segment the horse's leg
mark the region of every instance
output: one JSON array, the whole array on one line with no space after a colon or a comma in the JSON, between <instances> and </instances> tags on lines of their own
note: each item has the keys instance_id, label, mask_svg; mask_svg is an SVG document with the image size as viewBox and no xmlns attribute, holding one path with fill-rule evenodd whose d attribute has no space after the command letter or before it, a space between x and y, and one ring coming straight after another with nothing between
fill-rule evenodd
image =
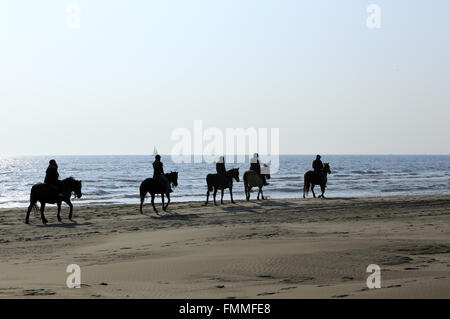
<instances>
[{"instance_id":1,"label":"horse's leg","mask_svg":"<svg viewBox=\"0 0 450 319\"><path fill-rule=\"evenodd\" d=\"M57 203L57 218L60 223L62 221L60 216L61 210L61 203L59 200Z\"/></svg>"},{"instance_id":2,"label":"horse's leg","mask_svg":"<svg viewBox=\"0 0 450 319\"><path fill-rule=\"evenodd\" d=\"M151 203L155 213L157 213L157 210L154 204L155 194L152 193L151 196Z\"/></svg>"},{"instance_id":3,"label":"horse's leg","mask_svg":"<svg viewBox=\"0 0 450 319\"><path fill-rule=\"evenodd\" d=\"M69 220L72 220L73 212L73 205L70 200L70 198L65 202L68 204L69 208Z\"/></svg>"},{"instance_id":4,"label":"horse's leg","mask_svg":"<svg viewBox=\"0 0 450 319\"><path fill-rule=\"evenodd\" d=\"M27 224L29 223L29 219L30 213L36 203L30 203L30 204L27 211L26 216L25 223Z\"/></svg>"},{"instance_id":5,"label":"horse's leg","mask_svg":"<svg viewBox=\"0 0 450 319\"><path fill-rule=\"evenodd\" d=\"M312 184L311 189L312 193L314 198L316 198L316 196L314 190L315 184Z\"/></svg>"},{"instance_id":6,"label":"horse's leg","mask_svg":"<svg viewBox=\"0 0 450 319\"><path fill-rule=\"evenodd\" d=\"M214 201L214 205L217 205L216 201L216 197L217 191L218 190L217 187L214 187L213 197Z\"/></svg>"},{"instance_id":7,"label":"horse's leg","mask_svg":"<svg viewBox=\"0 0 450 319\"><path fill-rule=\"evenodd\" d=\"M41 206L40 211L41 215L41 219L43 223L43 224L47 224L48 220L46 219L44 214L45 206L46 205L45 202L41 202Z\"/></svg>"},{"instance_id":8,"label":"horse's leg","mask_svg":"<svg viewBox=\"0 0 450 319\"><path fill-rule=\"evenodd\" d=\"M321 190L322 194L318 197L325 198L324 194L325 190L325 185L321 185Z\"/></svg>"},{"instance_id":9,"label":"horse's leg","mask_svg":"<svg viewBox=\"0 0 450 319\"><path fill-rule=\"evenodd\" d=\"M235 203L234 198L233 200L232 187L229 188L231 200L232 203Z\"/></svg>"},{"instance_id":10,"label":"horse's leg","mask_svg":"<svg viewBox=\"0 0 450 319\"><path fill-rule=\"evenodd\" d=\"M168 193L166 194L167 198L167 203L165 209L166 211L168 207L170 202L170 193Z\"/></svg>"},{"instance_id":11,"label":"horse's leg","mask_svg":"<svg viewBox=\"0 0 450 319\"><path fill-rule=\"evenodd\" d=\"M209 193L209 189L208 188L206 195L206 201L204 205L206 205L204 206L208 205L210 192Z\"/></svg>"},{"instance_id":12,"label":"horse's leg","mask_svg":"<svg viewBox=\"0 0 450 319\"><path fill-rule=\"evenodd\" d=\"M257 200L261 200L260 199L261 188L259 186L258 189Z\"/></svg>"},{"instance_id":13,"label":"horse's leg","mask_svg":"<svg viewBox=\"0 0 450 319\"><path fill-rule=\"evenodd\" d=\"M162 194L161 199L162 197L163 207L163 211L166 211L167 210L167 206L170 204L168 202L166 206L164 206L164 194ZM167 198L167 201L170 201L169 194L169 193L166 194Z\"/></svg>"},{"instance_id":14,"label":"horse's leg","mask_svg":"<svg viewBox=\"0 0 450 319\"><path fill-rule=\"evenodd\" d=\"M143 214L143 206L145 199L145 195L141 195L140 198L140 213Z\"/></svg>"},{"instance_id":15,"label":"horse's leg","mask_svg":"<svg viewBox=\"0 0 450 319\"><path fill-rule=\"evenodd\" d=\"M161 193L162 205L163 211L165 211L164 206L164 193Z\"/></svg>"},{"instance_id":16,"label":"horse's leg","mask_svg":"<svg viewBox=\"0 0 450 319\"><path fill-rule=\"evenodd\" d=\"M263 189L262 191L263 186L260 187L261 197L263 201L265 199L263 195Z\"/></svg>"},{"instance_id":17,"label":"horse's leg","mask_svg":"<svg viewBox=\"0 0 450 319\"><path fill-rule=\"evenodd\" d=\"M221 204L225 204L223 202L224 193L224 190L222 187L221 192Z\"/></svg>"}]
</instances>

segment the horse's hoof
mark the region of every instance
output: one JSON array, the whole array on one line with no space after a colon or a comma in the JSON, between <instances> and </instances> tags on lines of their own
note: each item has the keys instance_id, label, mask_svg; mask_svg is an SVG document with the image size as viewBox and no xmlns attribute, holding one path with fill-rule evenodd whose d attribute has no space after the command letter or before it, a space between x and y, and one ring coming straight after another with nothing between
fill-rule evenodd
<instances>
[{"instance_id":1,"label":"horse's hoof","mask_svg":"<svg viewBox=\"0 0 450 319\"><path fill-rule=\"evenodd\" d=\"M57 221L62 222L62 219L60 218L57 219L59 220Z\"/></svg>"},{"instance_id":2,"label":"horse's hoof","mask_svg":"<svg viewBox=\"0 0 450 319\"><path fill-rule=\"evenodd\" d=\"M25 221L25 224L29 224L29 220L27 218Z\"/></svg>"},{"instance_id":3,"label":"horse's hoof","mask_svg":"<svg viewBox=\"0 0 450 319\"><path fill-rule=\"evenodd\" d=\"M45 226L48 222L47 220L46 220L44 220L42 221Z\"/></svg>"}]
</instances>

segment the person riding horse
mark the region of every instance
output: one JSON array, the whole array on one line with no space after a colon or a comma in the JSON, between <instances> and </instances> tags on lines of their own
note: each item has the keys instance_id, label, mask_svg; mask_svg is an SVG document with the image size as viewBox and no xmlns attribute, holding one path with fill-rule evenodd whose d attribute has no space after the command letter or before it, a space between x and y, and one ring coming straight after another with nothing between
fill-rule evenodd
<instances>
[{"instance_id":1,"label":"person riding horse","mask_svg":"<svg viewBox=\"0 0 450 319\"><path fill-rule=\"evenodd\" d=\"M323 170L324 165L323 164L321 160L321 156L319 155L317 155L315 160L313 162L312 167L314 171L325 184L325 176Z\"/></svg>"},{"instance_id":2,"label":"person riding horse","mask_svg":"<svg viewBox=\"0 0 450 319\"><path fill-rule=\"evenodd\" d=\"M161 156L156 154L155 159L156 160L152 163L154 171L153 178L163 185L165 189L166 193L168 193L172 192L169 181L164 174L163 164L161 161Z\"/></svg>"},{"instance_id":3,"label":"person riding horse","mask_svg":"<svg viewBox=\"0 0 450 319\"><path fill-rule=\"evenodd\" d=\"M58 192L58 196L62 198L62 193L63 191L61 182L59 179L58 166L55 160L53 159L49 161L49 165L46 171L46 175L44 181L44 183L48 184L53 185L55 186Z\"/></svg>"},{"instance_id":4,"label":"person riding horse","mask_svg":"<svg viewBox=\"0 0 450 319\"><path fill-rule=\"evenodd\" d=\"M251 158L250 170L253 171L258 174L258 175L263 181L263 185L265 186L269 185L266 180L266 176L263 174L261 174L261 166L259 160L259 154L257 153L256 152L253 156L252 160Z\"/></svg>"},{"instance_id":5,"label":"person riding horse","mask_svg":"<svg viewBox=\"0 0 450 319\"><path fill-rule=\"evenodd\" d=\"M226 170L224 156L220 156L217 162L216 163L216 172L221 175L225 175L226 174Z\"/></svg>"}]
</instances>

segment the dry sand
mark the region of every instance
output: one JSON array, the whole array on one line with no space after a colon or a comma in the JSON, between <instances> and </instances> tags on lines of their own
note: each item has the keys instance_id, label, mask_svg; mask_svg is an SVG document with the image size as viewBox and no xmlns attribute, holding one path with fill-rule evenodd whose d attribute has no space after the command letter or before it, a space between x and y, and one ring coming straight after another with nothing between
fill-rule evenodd
<instances>
[{"instance_id":1,"label":"dry sand","mask_svg":"<svg viewBox=\"0 0 450 319\"><path fill-rule=\"evenodd\" d=\"M25 209L0 209L0 298L292 298L450 298L450 195L437 196L409 196L401 197L254 201L204 207L199 203L181 203L171 205L168 211L156 215L149 206L145 206L145 216L138 213L138 205L122 205L74 207L74 222L67 220L67 207L63 207L63 223L57 222L55 206L47 208L48 225L42 225L39 217L32 214L29 225L24 224ZM81 268L82 289L70 289L66 287L67 264L78 264ZM377 263L381 268L381 289L366 289L366 266Z\"/></svg>"}]
</instances>

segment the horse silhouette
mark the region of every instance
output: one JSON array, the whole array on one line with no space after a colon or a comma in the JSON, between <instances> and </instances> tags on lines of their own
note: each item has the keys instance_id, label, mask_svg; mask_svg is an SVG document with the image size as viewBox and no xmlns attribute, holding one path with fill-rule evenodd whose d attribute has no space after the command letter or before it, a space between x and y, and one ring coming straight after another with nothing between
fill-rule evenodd
<instances>
[{"instance_id":1,"label":"horse silhouette","mask_svg":"<svg viewBox=\"0 0 450 319\"><path fill-rule=\"evenodd\" d=\"M262 189L264 185L264 182L260 175L255 172L256 171L249 170L244 173L243 177L245 194L246 196L246 200L249 201L250 199L250 194L252 187L258 187L259 190L257 196L257 200L260 200L260 193L263 201L264 199L263 193ZM266 179L270 179L270 174L262 174L265 175Z\"/></svg>"},{"instance_id":2,"label":"horse silhouette","mask_svg":"<svg viewBox=\"0 0 450 319\"><path fill-rule=\"evenodd\" d=\"M310 187L313 194L313 197L316 198L316 196L314 190L314 186L316 185L320 185L322 194L318 196L324 198L325 198L324 194L326 186L327 180L327 175L332 173L331 172L329 163L324 163L323 166L324 180L321 179L319 175L315 172L310 170L304 174L304 181L303 198L305 198L308 194Z\"/></svg>"},{"instance_id":3,"label":"horse silhouette","mask_svg":"<svg viewBox=\"0 0 450 319\"><path fill-rule=\"evenodd\" d=\"M158 212L154 204L155 195L160 193L162 200L162 207L165 212L170 202L170 193L166 193L166 189L164 185L160 182L152 178L147 178L141 183L140 188L140 211L143 215L143 207L146 194L150 192L151 198L151 203L155 213ZM170 184L175 187L178 186L178 172L171 172L163 175L168 179ZM164 195L166 195L168 200L167 204L165 206L164 199Z\"/></svg>"},{"instance_id":4,"label":"horse silhouette","mask_svg":"<svg viewBox=\"0 0 450 319\"><path fill-rule=\"evenodd\" d=\"M62 197L59 196L58 188L55 185L44 183L35 184L32 188L30 194L30 203L26 215L25 223L29 224L29 217L30 213L33 208L38 209L37 204L38 200L42 206L40 208L41 218L44 225L48 222L44 214L46 204L57 204L58 208L57 217L61 223L60 210L61 212L61 203L64 202L68 204L70 208L69 217L70 221L72 219L73 207L70 197L74 192L77 198L82 198L82 182L74 179L72 176L61 181Z\"/></svg>"},{"instance_id":5,"label":"horse silhouette","mask_svg":"<svg viewBox=\"0 0 450 319\"><path fill-rule=\"evenodd\" d=\"M220 174L208 174L206 179L208 190L207 190L205 206L209 203L209 196L210 192L214 190L213 197L214 201L214 205L217 205L216 200L217 189L221 189L221 204L223 204L224 189L228 188L230 192L231 202L234 203L232 191L233 183L233 178L236 182L240 182L239 175L239 168L234 168L227 171L224 175Z\"/></svg>"}]
</instances>

